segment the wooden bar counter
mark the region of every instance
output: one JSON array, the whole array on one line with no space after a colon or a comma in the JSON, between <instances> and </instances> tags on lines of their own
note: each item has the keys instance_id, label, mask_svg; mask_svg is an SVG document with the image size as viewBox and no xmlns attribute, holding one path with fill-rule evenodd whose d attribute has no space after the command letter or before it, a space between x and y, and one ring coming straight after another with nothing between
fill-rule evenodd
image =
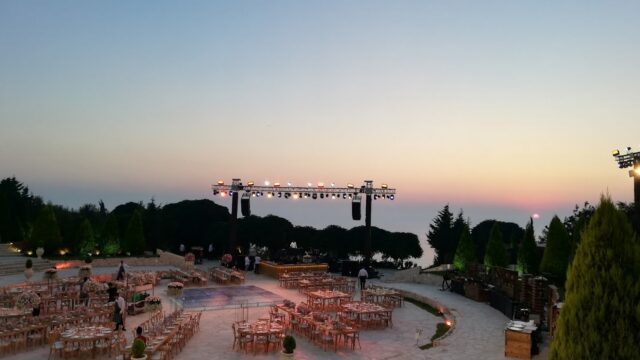
<instances>
[{"instance_id":1,"label":"wooden bar counter","mask_svg":"<svg viewBox=\"0 0 640 360\"><path fill-rule=\"evenodd\" d=\"M328 264L324 263L304 264L279 264L272 262L263 260L257 265L259 273L262 274L268 275L277 279L279 278L281 274L291 272L326 272L328 269Z\"/></svg>"}]
</instances>

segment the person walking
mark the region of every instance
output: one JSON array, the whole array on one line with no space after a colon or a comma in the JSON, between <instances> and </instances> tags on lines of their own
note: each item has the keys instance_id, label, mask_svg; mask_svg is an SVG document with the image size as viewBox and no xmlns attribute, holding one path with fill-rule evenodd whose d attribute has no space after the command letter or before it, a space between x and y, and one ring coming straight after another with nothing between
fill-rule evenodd
<instances>
[{"instance_id":1,"label":"person walking","mask_svg":"<svg viewBox=\"0 0 640 360\"><path fill-rule=\"evenodd\" d=\"M117 294L117 298L115 302L114 303L114 321L116 325L115 331L119 330L120 325L122 325L122 331L126 331L124 323L124 319L126 308L126 303L123 297L119 294Z\"/></svg>"},{"instance_id":2,"label":"person walking","mask_svg":"<svg viewBox=\"0 0 640 360\"><path fill-rule=\"evenodd\" d=\"M365 289L365 284L368 277L368 273L364 266L359 270L358 276L360 281L360 286L361 290Z\"/></svg>"},{"instance_id":3,"label":"person walking","mask_svg":"<svg viewBox=\"0 0 640 360\"><path fill-rule=\"evenodd\" d=\"M125 270L124 263L121 259L121 262L118 271L117 275L116 280L120 281L124 280Z\"/></svg>"}]
</instances>

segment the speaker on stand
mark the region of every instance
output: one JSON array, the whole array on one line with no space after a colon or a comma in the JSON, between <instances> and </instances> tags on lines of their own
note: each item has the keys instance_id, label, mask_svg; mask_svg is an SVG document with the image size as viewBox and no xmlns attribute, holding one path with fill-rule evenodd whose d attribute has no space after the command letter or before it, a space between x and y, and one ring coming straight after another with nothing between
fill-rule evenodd
<instances>
[{"instance_id":1,"label":"speaker on stand","mask_svg":"<svg viewBox=\"0 0 640 360\"><path fill-rule=\"evenodd\" d=\"M356 194L353 198L352 203L352 216L353 220L357 221L361 220L361 196Z\"/></svg>"}]
</instances>

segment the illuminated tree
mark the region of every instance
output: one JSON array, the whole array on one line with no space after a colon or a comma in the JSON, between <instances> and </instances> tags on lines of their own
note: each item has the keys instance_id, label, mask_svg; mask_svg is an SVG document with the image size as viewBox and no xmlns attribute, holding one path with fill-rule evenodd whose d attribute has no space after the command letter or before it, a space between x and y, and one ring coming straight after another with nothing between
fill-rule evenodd
<instances>
[{"instance_id":1,"label":"illuminated tree","mask_svg":"<svg viewBox=\"0 0 640 360\"><path fill-rule=\"evenodd\" d=\"M569 359L637 359L640 352L640 283L637 279L640 275L640 244L624 214L617 210L609 198L603 197L592 219L583 233L574 258L569 270L566 283L565 300L558 320L556 334L551 344L550 359L554 360Z\"/></svg>"}]
</instances>

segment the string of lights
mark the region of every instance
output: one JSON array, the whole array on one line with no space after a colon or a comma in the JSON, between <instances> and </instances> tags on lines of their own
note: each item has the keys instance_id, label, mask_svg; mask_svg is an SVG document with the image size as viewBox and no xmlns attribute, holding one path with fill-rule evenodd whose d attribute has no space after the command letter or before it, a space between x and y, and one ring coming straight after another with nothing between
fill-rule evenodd
<instances>
[{"instance_id":1,"label":"string of lights","mask_svg":"<svg viewBox=\"0 0 640 360\"><path fill-rule=\"evenodd\" d=\"M352 184L348 184L344 187L336 187L334 183L327 187L322 183L318 183L315 187L311 182L304 186L295 186L288 182L285 187L277 182L272 184L266 180L265 185L256 185L253 180L243 184L239 178L234 178L230 184L226 184L222 179L212 186L213 195L223 197L230 196L232 200L229 237L230 248L233 252L237 247L237 229L238 199L241 194L241 209L243 216L250 216L250 202L251 198L265 197L269 198L294 199L303 199L310 198L314 200L323 199L350 199L352 203L352 214L353 220L361 220L361 204L363 195L365 199L365 219L366 235L363 252L365 263L368 264L371 258L371 210L372 200L384 199L395 200L396 189L389 188L387 184L382 184L380 188L373 188L373 180L365 180L363 185L357 187Z\"/></svg>"},{"instance_id":2,"label":"string of lights","mask_svg":"<svg viewBox=\"0 0 640 360\"><path fill-rule=\"evenodd\" d=\"M380 188L367 188L366 184L357 188L352 184L348 184L347 187L336 187L334 183L330 187L326 187L320 182L316 187L309 183L308 186L294 186L290 184L282 187L279 183L260 185L255 185L253 181L249 181L246 185L242 184L239 179L234 179L231 184L225 184L222 180L212 186L213 194L222 196L233 195L234 192L243 192L252 196L250 197L259 197L266 196L267 198L302 199L310 198L314 200L319 199L352 199L360 194L371 194L375 200L380 199L395 200L395 189L389 189L387 184L382 184Z\"/></svg>"}]
</instances>

